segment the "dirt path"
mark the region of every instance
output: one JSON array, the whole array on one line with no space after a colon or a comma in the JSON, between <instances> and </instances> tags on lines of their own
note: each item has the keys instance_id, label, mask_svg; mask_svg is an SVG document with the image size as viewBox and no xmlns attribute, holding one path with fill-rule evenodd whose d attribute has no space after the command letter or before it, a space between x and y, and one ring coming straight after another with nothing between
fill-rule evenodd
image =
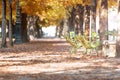
<instances>
[{"instance_id":1,"label":"dirt path","mask_svg":"<svg viewBox=\"0 0 120 80\"><path fill-rule=\"evenodd\" d=\"M79 51L78 53L74 55L70 55L69 52L69 45L65 40L61 39L39 39L41 40L32 41L29 43L24 44L20 45L16 45L12 48L10 48L0 49L0 80L120 80L120 59L118 58L105 58L98 56L92 56L82 55Z\"/></svg>"}]
</instances>

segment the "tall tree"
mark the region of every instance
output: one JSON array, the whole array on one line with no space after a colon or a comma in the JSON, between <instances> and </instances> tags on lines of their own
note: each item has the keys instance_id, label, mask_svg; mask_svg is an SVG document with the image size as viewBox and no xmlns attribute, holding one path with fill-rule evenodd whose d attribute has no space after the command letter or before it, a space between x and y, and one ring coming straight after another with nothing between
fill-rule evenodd
<instances>
[{"instance_id":1,"label":"tall tree","mask_svg":"<svg viewBox=\"0 0 120 80\"><path fill-rule=\"evenodd\" d=\"M89 36L90 30L90 7L91 6L87 5L85 7L85 32L86 36Z\"/></svg>"},{"instance_id":2,"label":"tall tree","mask_svg":"<svg viewBox=\"0 0 120 80\"><path fill-rule=\"evenodd\" d=\"M102 49L102 45L103 41L108 39L108 36L106 35L105 34L106 31L108 31L108 0L101 0L100 15L99 13L100 19L99 28L100 40L101 42L100 49Z\"/></svg>"},{"instance_id":3,"label":"tall tree","mask_svg":"<svg viewBox=\"0 0 120 80\"><path fill-rule=\"evenodd\" d=\"M1 46L2 48L7 46L6 43L6 0L2 0L2 42Z\"/></svg>"},{"instance_id":4,"label":"tall tree","mask_svg":"<svg viewBox=\"0 0 120 80\"><path fill-rule=\"evenodd\" d=\"M91 7L91 29L92 31L90 32L96 32L96 12L97 4L97 0L92 0Z\"/></svg>"},{"instance_id":5,"label":"tall tree","mask_svg":"<svg viewBox=\"0 0 120 80\"><path fill-rule=\"evenodd\" d=\"M82 36L83 34L83 27L84 15L84 5L83 7L80 3L79 8L80 13L79 11L80 23L80 32Z\"/></svg>"},{"instance_id":6,"label":"tall tree","mask_svg":"<svg viewBox=\"0 0 120 80\"><path fill-rule=\"evenodd\" d=\"M9 45L12 46L13 46L12 35L12 0L8 0L9 2Z\"/></svg>"},{"instance_id":7,"label":"tall tree","mask_svg":"<svg viewBox=\"0 0 120 80\"><path fill-rule=\"evenodd\" d=\"M79 4L75 7L74 16L73 14L74 18L74 29L75 27L74 31L75 29L75 34L78 34L76 35L81 34L80 30L81 32L80 27L80 18L79 13L80 15L80 9Z\"/></svg>"},{"instance_id":8,"label":"tall tree","mask_svg":"<svg viewBox=\"0 0 120 80\"><path fill-rule=\"evenodd\" d=\"M120 57L120 25L119 23L118 29L118 33L116 41L116 57ZM120 0L118 0L118 18L120 15Z\"/></svg>"},{"instance_id":9,"label":"tall tree","mask_svg":"<svg viewBox=\"0 0 120 80\"><path fill-rule=\"evenodd\" d=\"M69 31L75 31L74 25L75 17L75 13L74 15L75 9L75 7L73 7L70 13L71 16L69 16L68 24L69 28Z\"/></svg>"},{"instance_id":10,"label":"tall tree","mask_svg":"<svg viewBox=\"0 0 120 80\"><path fill-rule=\"evenodd\" d=\"M68 23L66 16L64 16L63 21L63 29L61 25L62 33L64 35L68 35L69 33L68 29L69 31L68 26L67 21Z\"/></svg>"}]
</instances>

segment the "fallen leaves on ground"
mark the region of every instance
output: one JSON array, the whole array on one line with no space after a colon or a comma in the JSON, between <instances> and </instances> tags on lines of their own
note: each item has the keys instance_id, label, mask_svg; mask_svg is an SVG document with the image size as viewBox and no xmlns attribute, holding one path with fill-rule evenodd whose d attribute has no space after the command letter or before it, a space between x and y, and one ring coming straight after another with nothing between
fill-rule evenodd
<instances>
[{"instance_id":1,"label":"fallen leaves on ground","mask_svg":"<svg viewBox=\"0 0 120 80\"><path fill-rule=\"evenodd\" d=\"M0 80L120 80L120 59L118 58L108 58L101 56L91 55L93 56L87 55L83 55L81 51L79 51L75 54L71 54L69 53L69 49L70 45L63 39L37 39L39 40L34 40L30 42L21 44L19 45L14 45L14 47L2 48L0 50Z\"/></svg>"}]
</instances>

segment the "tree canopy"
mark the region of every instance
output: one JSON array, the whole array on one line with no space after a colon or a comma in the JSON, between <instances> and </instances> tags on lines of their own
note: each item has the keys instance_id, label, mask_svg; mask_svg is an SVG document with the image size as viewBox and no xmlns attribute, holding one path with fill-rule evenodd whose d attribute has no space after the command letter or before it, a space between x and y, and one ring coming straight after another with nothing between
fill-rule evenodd
<instances>
[{"instance_id":1,"label":"tree canopy","mask_svg":"<svg viewBox=\"0 0 120 80\"><path fill-rule=\"evenodd\" d=\"M49 24L47 25L54 24L59 24L66 14L68 14L70 11L71 10L70 7L72 8L73 7L77 4L82 4L83 6L86 5L92 5L92 0L20 0L20 4L21 6L22 12L27 13L29 15L38 15L43 22ZM12 0L13 16L14 20L16 17L16 1L18 0ZM117 2L117 0L108 0L109 6L109 7L116 6ZM0 2L0 18L1 16L2 7L1 4L1 0ZM8 13L8 4L7 6L7 15ZM98 0L99 3L100 0ZM99 8L99 7L100 6L96 7ZM69 6L69 10L68 8Z\"/></svg>"}]
</instances>

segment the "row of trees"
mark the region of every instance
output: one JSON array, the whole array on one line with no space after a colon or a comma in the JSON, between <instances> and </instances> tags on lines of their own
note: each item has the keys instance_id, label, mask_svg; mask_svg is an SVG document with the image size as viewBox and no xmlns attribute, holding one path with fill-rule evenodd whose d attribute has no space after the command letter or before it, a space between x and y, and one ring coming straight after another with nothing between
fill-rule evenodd
<instances>
[{"instance_id":1,"label":"row of trees","mask_svg":"<svg viewBox=\"0 0 120 80\"><path fill-rule=\"evenodd\" d=\"M6 19L6 7L7 3L6 5L6 0L2 0L2 42L1 47L6 47L6 22L7 24ZM12 35L12 0L8 0L9 6L8 4L9 8L9 42L10 46L13 46Z\"/></svg>"},{"instance_id":2,"label":"row of trees","mask_svg":"<svg viewBox=\"0 0 120 80\"><path fill-rule=\"evenodd\" d=\"M31 26L29 19L29 15L27 18L27 13L25 13L21 12L21 8L20 4L18 3L21 1L17 0L3 0L1 1L2 5L2 7L0 4L1 8L0 6L1 10L1 13L2 17L1 17L2 19L0 21L2 22L1 26L2 24L2 30L1 28L2 34L2 41L1 48L7 47L6 40L6 38L8 35L9 39L9 46L13 46L13 36L16 37L15 40L16 38L15 43L20 43L28 41L29 37L28 39L27 32L27 24L26 20L27 20L29 25L28 26L29 30L28 28L28 32L29 36L32 31L33 30L35 31L30 35L34 35L36 37L40 37L39 32L39 28L40 29L38 24L39 24L38 16L36 15L31 15L32 21L33 25L32 23L33 28L36 28L34 29L30 30ZM19 17L18 21L19 21L21 22L17 22L16 18ZM16 21L15 24L16 26L12 25L15 23L12 21ZM7 36L6 30L8 29L8 34ZM17 27L17 26L18 24L20 27L21 28ZM35 16L35 19L33 18L32 17L33 16ZM21 37L23 39L17 39L19 38ZM20 9L16 9L19 7ZM15 13L16 11L16 15ZM37 27L38 29L36 29ZM14 32L14 36L13 34ZM17 42L16 41L17 40Z\"/></svg>"},{"instance_id":3,"label":"row of trees","mask_svg":"<svg viewBox=\"0 0 120 80\"><path fill-rule=\"evenodd\" d=\"M103 47L103 42L107 40L108 40L108 35L104 34L108 31L108 9L114 7L114 8L118 8L118 13L120 12L119 9L118 5L119 6L120 5L119 0L113 0L115 1L109 0L91 0L91 2L86 4L84 1L87 1L85 0L82 1L84 2L79 4L77 4L74 6L72 8L70 12L71 16L68 19L68 30L65 30L69 32L69 31L73 31L77 34L83 35L84 34L88 35L86 36L91 36L92 31L93 32L95 32L99 33L100 37L100 42L101 42L100 47L101 51ZM119 55L120 51L119 52L120 47L119 47L120 45L118 44L119 42L119 36L118 36L119 34L118 32L117 39L116 46L116 50L117 56ZM99 16L99 29L96 29L96 17ZM85 4L84 5L82 4L84 3ZM63 21L62 23L64 25ZM119 33L119 30L118 28L118 30ZM71 8L70 6L69 8ZM66 20L62 20L64 21ZM62 27L64 28L66 27ZM65 29L61 29L63 30ZM60 31L61 33L61 30Z\"/></svg>"},{"instance_id":4,"label":"row of trees","mask_svg":"<svg viewBox=\"0 0 120 80\"><path fill-rule=\"evenodd\" d=\"M87 36L91 35L88 33L92 32L95 32L96 30L96 16L99 16L99 29L101 44L104 40L108 39L108 36L104 35L103 35L105 31L108 31L108 8L112 7L112 6L116 7L120 5L119 3L118 5L116 4L120 1L118 0L31 0L20 0L20 4L22 9L22 13L25 13L29 15L36 15L40 17L41 23L43 26L54 25L60 25L62 21L65 21L66 23L66 18L68 20L69 30L70 31L74 29L75 33L78 34L82 34L85 32ZM19 0L2 0L0 1L2 5L0 5L2 9L1 9L0 13L2 13L2 45L0 46L5 47L6 45L6 25L6 17L9 18L9 42L11 46L13 45L12 36L12 18L15 19L16 19L16 2ZM117 43L117 47L116 50L118 54L119 52L119 47L120 47ZM119 42L120 41L118 37L117 42ZM85 24L85 27L83 27L83 24ZM119 7L118 10L119 11L120 11ZM66 27L65 23L63 23ZM6 12L7 9L7 14ZM102 49L102 44L101 47ZM91 19L90 17L91 15Z\"/></svg>"}]
</instances>

